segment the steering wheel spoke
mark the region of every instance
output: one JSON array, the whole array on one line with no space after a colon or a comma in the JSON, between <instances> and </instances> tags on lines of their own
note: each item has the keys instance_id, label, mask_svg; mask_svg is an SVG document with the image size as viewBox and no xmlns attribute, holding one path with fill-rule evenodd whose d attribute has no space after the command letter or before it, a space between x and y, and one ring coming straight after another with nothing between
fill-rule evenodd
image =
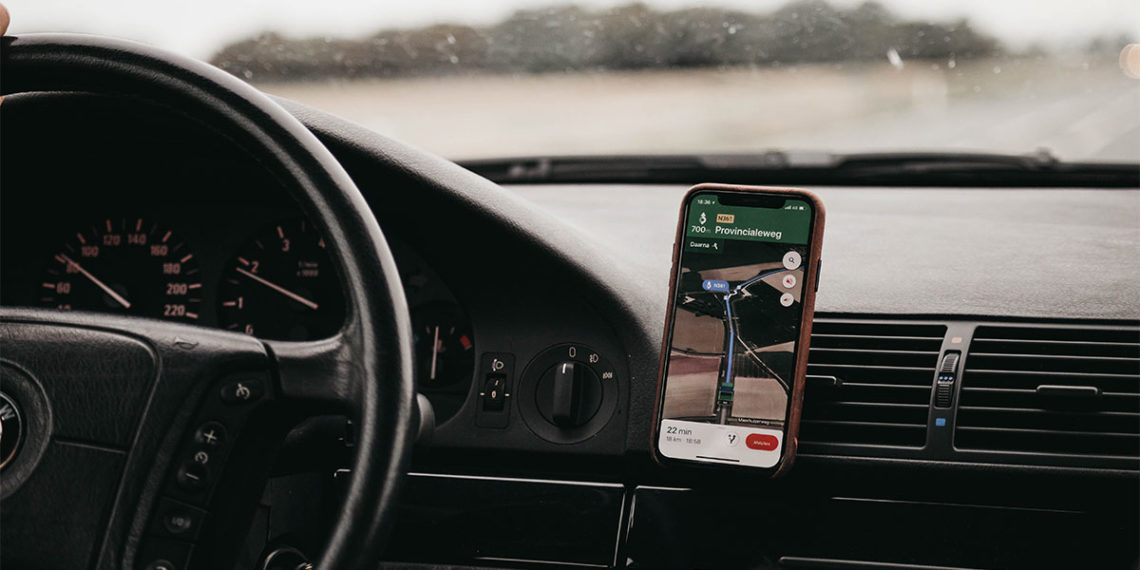
<instances>
[{"instance_id":1,"label":"steering wheel spoke","mask_svg":"<svg viewBox=\"0 0 1140 570\"><path fill-rule=\"evenodd\" d=\"M363 374L358 362L353 359L353 352L343 332L329 338L311 341L264 341L273 359L282 398L313 401L322 404L351 406L359 395L355 381Z\"/></svg>"}]
</instances>

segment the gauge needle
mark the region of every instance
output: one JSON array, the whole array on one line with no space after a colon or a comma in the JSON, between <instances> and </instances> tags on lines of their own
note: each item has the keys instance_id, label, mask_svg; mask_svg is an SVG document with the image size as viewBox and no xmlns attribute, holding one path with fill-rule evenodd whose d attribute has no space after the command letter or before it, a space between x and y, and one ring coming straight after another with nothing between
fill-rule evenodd
<instances>
[{"instance_id":1,"label":"gauge needle","mask_svg":"<svg viewBox=\"0 0 1140 570\"><path fill-rule=\"evenodd\" d=\"M437 359L439 351L439 327L437 324L434 328L433 350L430 373L430 379L435 381L436 373Z\"/></svg>"},{"instance_id":2,"label":"gauge needle","mask_svg":"<svg viewBox=\"0 0 1140 570\"><path fill-rule=\"evenodd\" d=\"M235 271L250 278L313 310L318 309L318 304L261 277L243 268L239 267Z\"/></svg>"},{"instance_id":3,"label":"gauge needle","mask_svg":"<svg viewBox=\"0 0 1140 570\"><path fill-rule=\"evenodd\" d=\"M101 289L113 299L128 310L131 306L131 303L102 281L94 276L79 264L64 254L60 254L59 258L63 260L68 266L73 267L89 280Z\"/></svg>"}]
</instances>

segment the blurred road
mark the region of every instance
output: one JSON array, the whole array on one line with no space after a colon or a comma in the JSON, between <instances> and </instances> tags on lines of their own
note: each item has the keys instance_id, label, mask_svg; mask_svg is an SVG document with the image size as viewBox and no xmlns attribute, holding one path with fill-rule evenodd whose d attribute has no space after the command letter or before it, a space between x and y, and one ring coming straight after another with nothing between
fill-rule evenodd
<instances>
[{"instance_id":1,"label":"blurred road","mask_svg":"<svg viewBox=\"0 0 1140 570\"><path fill-rule=\"evenodd\" d=\"M988 60L957 62L905 61L900 69L887 64L824 64L786 68L498 76L474 76L317 83L263 84L258 87L348 118L389 136L454 159L555 154L750 152L774 148L837 151L972 150L1023 153L1046 147L1064 159L1140 160L1140 81L1124 76L1113 57L1097 59Z\"/></svg>"}]
</instances>

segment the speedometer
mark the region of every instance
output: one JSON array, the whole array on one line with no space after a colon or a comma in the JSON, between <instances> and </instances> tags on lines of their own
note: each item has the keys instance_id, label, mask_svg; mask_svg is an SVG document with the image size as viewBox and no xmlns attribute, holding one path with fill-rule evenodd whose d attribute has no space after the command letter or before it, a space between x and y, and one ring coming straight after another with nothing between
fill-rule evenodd
<instances>
[{"instance_id":1,"label":"speedometer","mask_svg":"<svg viewBox=\"0 0 1140 570\"><path fill-rule=\"evenodd\" d=\"M196 257L171 230L141 218L108 218L76 232L50 259L40 286L42 291L40 300L43 305L60 309L126 313L144 316L193 321L199 318L201 280Z\"/></svg>"}]
</instances>

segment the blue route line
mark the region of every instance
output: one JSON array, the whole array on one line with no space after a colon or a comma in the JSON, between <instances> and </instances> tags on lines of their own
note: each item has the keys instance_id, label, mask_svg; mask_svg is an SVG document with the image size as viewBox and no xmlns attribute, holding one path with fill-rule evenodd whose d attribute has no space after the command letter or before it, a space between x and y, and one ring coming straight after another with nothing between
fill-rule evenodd
<instances>
[{"instance_id":1,"label":"blue route line","mask_svg":"<svg viewBox=\"0 0 1140 570\"><path fill-rule=\"evenodd\" d=\"M770 275L777 273L791 271L785 268L782 268L762 273L742 283L734 288L734 292L738 292L758 280Z\"/></svg>"},{"instance_id":2,"label":"blue route line","mask_svg":"<svg viewBox=\"0 0 1140 570\"><path fill-rule=\"evenodd\" d=\"M786 267L759 274L738 285L729 293L723 296L726 314L726 322L728 329L728 345L726 356L725 377L718 389L718 399L723 403L727 402L726 396L731 395L734 391L733 367L736 335L736 329L732 307L732 299L745 288L755 282L767 276L782 272L789 271Z\"/></svg>"},{"instance_id":3,"label":"blue route line","mask_svg":"<svg viewBox=\"0 0 1140 570\"><path fill-rule=\"evenodd\" d=\"M724 384L733 384L733 378L732 373L735 338L735 326L732 325L733 321L731 302L731 295L725 295L724 300L726 309L727 321L729 324L729 331L728 348L726 356L727 360Z\"/></svg>"}]
</instances>

